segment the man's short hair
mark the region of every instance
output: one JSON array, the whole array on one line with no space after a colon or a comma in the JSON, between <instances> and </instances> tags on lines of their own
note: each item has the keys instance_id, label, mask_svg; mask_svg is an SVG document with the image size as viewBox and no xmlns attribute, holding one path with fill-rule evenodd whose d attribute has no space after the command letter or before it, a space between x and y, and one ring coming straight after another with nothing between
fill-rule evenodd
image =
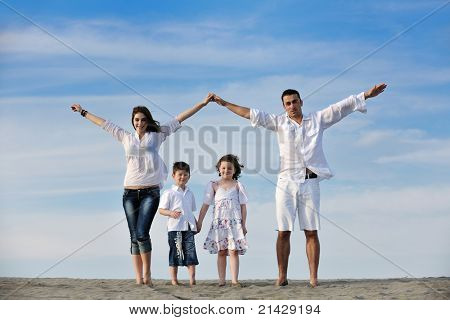
<instances>
[{"instance_id":1,"label":"man's short hair","mask_svg":"<svg viewBox=\"0 0 450 320\"><path fill-rule=\"evenodd\" d=\"M283 97L284 99L284 95L285 96L296 94L297 94L300 99L300 95L298 91L294 89L288 89L284 91L283 92L281 96L281 99L284 104Z\"/></svg>"},{"instance_id":2,"label":"man's short hair","mask_svg":"<svg viewBox=\"0 0 450 320\"><path fill-rule=\"evenodd\" d=\"M186 163L181 161L179 162L175 162L173 165L173 174L180 170L185 171L189 174L190 174L190 166Z\"/></svg>"}]
</instances>

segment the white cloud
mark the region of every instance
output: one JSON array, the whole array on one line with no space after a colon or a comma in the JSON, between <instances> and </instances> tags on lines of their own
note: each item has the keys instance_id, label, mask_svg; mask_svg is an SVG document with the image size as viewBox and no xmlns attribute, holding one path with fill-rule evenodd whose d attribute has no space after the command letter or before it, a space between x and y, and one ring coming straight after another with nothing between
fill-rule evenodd
<instances>
[{"instance_id":1,"label":"white cloud","mask_svg":"<svg viewBox=\"0 0 450 320\"><path fill-rule=\"evenodd\" d=\"M428 133L423 130L415 129L408 129L404 130L397 129L393 130L374 130L363 132L354 145L364 148L377 148L379 154L386 153L375 160L375 163L383 164L396 163L417 165L424 164L431 165L448 166L450 157L450 140L445 138L436 138L430 137Z\"/></svg>"}]
</instances>

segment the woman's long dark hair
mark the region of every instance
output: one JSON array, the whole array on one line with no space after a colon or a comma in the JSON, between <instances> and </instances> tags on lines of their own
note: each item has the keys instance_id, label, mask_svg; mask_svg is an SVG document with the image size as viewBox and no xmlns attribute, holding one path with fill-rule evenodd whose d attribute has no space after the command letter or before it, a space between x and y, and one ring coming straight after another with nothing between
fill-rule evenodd
<instances>
[{"instance_id":1,"label":"woman's long dark hair","mask_svg":"<svg viewBox=\"0 0 450 320\"><path fill-rule=\"evenodd\" d=\"M154 120L150 112L147 107L143 106L137 106L133 108L131 120L133 128L136 129L134 125L134 116L138 113L143 113L145 116L148 124L146 130L148 132L160 132L161 130L159 122Z\"/></svg>"}]
</instances>

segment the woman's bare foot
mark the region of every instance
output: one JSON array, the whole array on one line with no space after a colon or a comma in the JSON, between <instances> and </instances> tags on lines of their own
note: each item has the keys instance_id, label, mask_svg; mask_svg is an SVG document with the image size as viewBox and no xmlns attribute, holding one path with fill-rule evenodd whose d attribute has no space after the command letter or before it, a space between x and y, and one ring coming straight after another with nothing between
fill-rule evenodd
<instances>
[{"instance_id":1,"label":"woman's bare foot","mask_svg":"<svg viewBox=\"0 0 450 320\"><path fill-rule=\"evenodd\" d=\"M314 288L318 286L319 284L318 285L318 280L316 279L312 279L314 280L310 280L309 286L312 288Z\"/></svg>"},{"instance_id":2,"label":"woman's bare foot","mask_svg":"<svg viewBox=\"0 0 450 320\"><path fill-rule=\"evenodd\" d=\"M150 287L153 287L153 284L151 278L149 277L150 278L143 279L143 284Z\"/></svg>"}]
</instances>

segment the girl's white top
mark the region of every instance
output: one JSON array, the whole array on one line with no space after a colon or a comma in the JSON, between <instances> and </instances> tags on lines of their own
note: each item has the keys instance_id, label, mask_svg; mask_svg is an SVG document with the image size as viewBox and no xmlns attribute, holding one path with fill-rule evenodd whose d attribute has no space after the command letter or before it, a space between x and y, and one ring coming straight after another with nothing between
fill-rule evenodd
<instances>
[{"instance_id":1,"label":"girl's white top","mask_svg":"<svg viewBox=\"0 0 450 320\"><path fill-rule=\"evenodd\" d=\"M242 204L246 204L248 201L248 197L245 190L243 185L238 180L236 187L232 187L228 189L224 189L223 187L218 186L218 182L210 181L207 186L205 192L203 202L205 204L211 205L214 204L216 205L221 202L225 200L229 200L234 202L239 205ZM213 184L217 184L217 191L214 190Z\"/></svg>"},{"instance_id":2,"label":"girl's white top","mask_svg":"<svg viewBox=\"0 0 450 320\"><path fill-rule=\"evenodd\" d=\"M161 188L167 178L168 172L166 165L158 153L161 145L169 135L173 133L181 127L180 123L176 118L161 126L161 132L146 132L141 140L136 132L131 133L123 129L109 121L105 121L101 128L113 135L117 140L123 144L125 151L125 155L127 163L126 172L124 182L124 186L142 186L159 185Z\"/></svg>"}]
</instances>

